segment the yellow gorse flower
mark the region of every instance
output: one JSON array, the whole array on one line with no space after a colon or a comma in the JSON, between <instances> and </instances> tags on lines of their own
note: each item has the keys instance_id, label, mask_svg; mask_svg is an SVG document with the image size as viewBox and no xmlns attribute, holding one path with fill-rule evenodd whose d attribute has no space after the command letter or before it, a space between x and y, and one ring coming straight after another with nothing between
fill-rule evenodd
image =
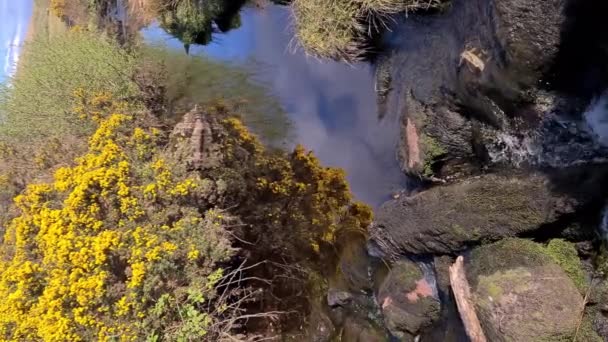
<instances>
[{"instance_id":1,"label":"yellow gorse flower","mask_svg":"<svg viewBox=\"0 0 608 342\"><path fill-rule=\"evenodd\" d=\"M149 314L142 293L145 280L154 265L182 250L184 260L194 264L200 254L190 241L169 237L168 232L182 231L184 221L152 223L148 216L154 214L156 202L186 196L199 186L196 178L181 179L172 174L170 164L161 158L152 159L158 152L155 142L157 135L140 128L127 129L134 119L118 112L99 119L97 129L90 138L88 152L75 160L75 166L58 168L54 176L54 182L47 184L32 184L14 200L20 214L8 224L0 258L0 340L86 341L91 339L106 340L119 335L123 341L138 339L136 323ZM90 101L95 105L101 105L110 99L100 95ZM195 224L203 220L196 216L186 221ZM120 283L121 273L126 277L122 287L111 287Z\"/></svg>"}]
</instances>

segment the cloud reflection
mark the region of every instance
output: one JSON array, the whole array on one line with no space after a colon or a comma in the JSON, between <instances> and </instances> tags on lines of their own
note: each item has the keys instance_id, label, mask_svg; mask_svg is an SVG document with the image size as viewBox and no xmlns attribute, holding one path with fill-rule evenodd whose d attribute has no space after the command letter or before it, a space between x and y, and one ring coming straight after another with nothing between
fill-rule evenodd
<instances>
[{"instance_id":1,"label":"cloud reflection","mask_svg":"<svg viewBox=\"0 0 608 342\"><path fill-rule=\"evenodd\" d=\"M406 187L406 179L400 171L395 156L398 135L397 114L389 114L382 121L378 121L372 68L366 64L349 65L328 61L322 62L307 56L300 51L290 52L288 47L293 35L289 31L290 21L288 8L271 6L263 10L247 8L242 11L242 28L218 36L215 42L207 46L192 48L191 53L204 53L216 59L245 61L253 59L262 67L257 73L261 81L270 86L289 114L294 129L295 141L314 151L324 164L345 169L353 192L357 198L372 205L377 206L390 197L391 192ZM171 46L181 47L179 43L150 27L143 34L150 40L162 40Z\"/></svg>"}]
</instances>

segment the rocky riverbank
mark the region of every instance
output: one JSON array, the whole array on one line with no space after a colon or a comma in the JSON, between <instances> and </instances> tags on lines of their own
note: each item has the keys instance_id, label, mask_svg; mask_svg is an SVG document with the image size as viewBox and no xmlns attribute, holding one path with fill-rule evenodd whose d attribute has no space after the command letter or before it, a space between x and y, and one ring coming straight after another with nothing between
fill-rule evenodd
<instances>
[{"instance_id":1,"label":"rocky riverbank","mask_svg":"<svg viewBox=\"0 0 608 342\"><path fill-rule=\"evenodd\" d=\"M377 326L376 330L399 341L468 341L454 302L448 271L457 256L463 256L474 307L488 341L608 341L604 273L605 266L604 237L599 233L608 177L608 151L601 137L601 123L608 118L608 111L596 99L606 88L608 59L581 55L577 64L574 48L586 43L585 51L597 51L595 46L606 46L606 39L587 35L605 26L596 14L607 6L588 1L584 4L560 1L496 0L453 1L449 10L433 15L412 15L400 22L386 40L390 53L378 60L377 88L381 112L397 112L401 117L401 137L397 155L404 173L423 182L420 188L405 190L377 209L362 258L342 257L342 263L357 267L342 267L339 276L367 280L355 288L329 288L330 316L342 311L359 312L360 321ZM361 313L361 298L371 298L374 308ZM342 341L349 336L345 325ZM355 341L365 341L360 333Z\"/></svg>"}]
</instances>

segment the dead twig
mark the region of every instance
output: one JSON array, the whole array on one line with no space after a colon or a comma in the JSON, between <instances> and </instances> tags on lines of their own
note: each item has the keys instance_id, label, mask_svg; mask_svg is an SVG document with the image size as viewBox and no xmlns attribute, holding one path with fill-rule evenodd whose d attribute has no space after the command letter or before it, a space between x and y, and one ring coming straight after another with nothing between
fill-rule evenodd
<instances>
[{"instance_id":1,"label":"dead twig","mask_svg":"<svg viewBox=\"0 0 608 342\"><path fill-rule=\"evenodd\" d=\"M577 341L577 338L582 324L584 319L586 305L590 294L594 285L595 277L593 277L587 290L583 300L582 305L579 322L578 323L572 341L575 342Z\"/></svg>"},{"instance_id":2,"label":"dead twig","mask_svg":"<svg viewBox=\"0 0 608 342\"><path fill-rule=\"evenodd\" d=\"M457 304L458 310L468 336L472 342L488 342L482 329L473 304L471 298L470 288L464 271L464 266L463 257L459 256L454 264L449 267L449 274L451 287Z\"/></svg>"}]
</instances>

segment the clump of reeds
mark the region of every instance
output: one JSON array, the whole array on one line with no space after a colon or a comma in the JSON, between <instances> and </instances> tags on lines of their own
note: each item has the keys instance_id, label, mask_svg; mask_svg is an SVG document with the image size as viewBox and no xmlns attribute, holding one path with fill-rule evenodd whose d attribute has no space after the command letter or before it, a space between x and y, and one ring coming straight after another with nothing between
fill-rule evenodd
<instances>
[{"instance_id":1,"label":"clump of reeds","mask_svg":"<svg viewBox=\"0 0 608 342\"><path fill-rule=\"evenodd\" d=\"M392 14L434 9L439 8L445 4L447 0L294 0L292 5L295 25L295 31L297 40L308 53L321 58L328 58L352 62L363 59L369 51L369 40L372 34L381 29Z\"/></svg>"}]
</instances>

